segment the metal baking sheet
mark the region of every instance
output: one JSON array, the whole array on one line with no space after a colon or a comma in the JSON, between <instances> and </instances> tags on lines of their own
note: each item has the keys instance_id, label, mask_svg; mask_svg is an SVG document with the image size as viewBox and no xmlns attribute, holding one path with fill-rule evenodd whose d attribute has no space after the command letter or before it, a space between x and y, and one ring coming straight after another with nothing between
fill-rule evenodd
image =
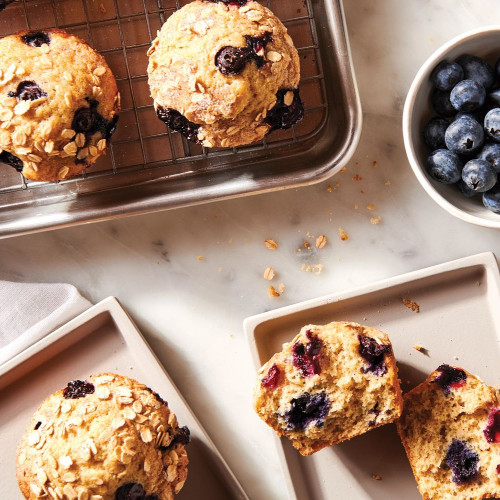
<instances>
[{"instance_id":1,"label":"metal baking sheet","mask_svg":"<svg viewBox=\"0 0 500 500\"><path fill-rule=\"evenodd\" d=\"M5 500L19 500L23 498L18 488L15 473L15 458L17 445L32 415L44 398L64 386L68 380L85 379L88 375L110 371L135 378L155 390L165 399L178 418L179 424L189 426L192 439L187 448L190 461L187 482L176 499L192 499L199 498L244 500L248 498L215 446L186 403L138 330L116 299L110 297L91 308L0 367L0 479L2 486L1 498Z\"/></svg>"},{"instance_id":2,"label":"metal baking sheet","mask_svg":"<svg viewBox=\"0 0 500 500\"><path fill-rule=\"evenodd\" d=\"M146 74L147 59L146 52L157 31L168 16L188 1L175 0L17 0L0 13L0 36L24 29L62 28L83 38L103 54L117 77L123 108L118 128L108 155L79 177L55 184L28 181L10 167L0 164L0 238L8 236L131 214L136 214L309 184L320 181L339 171L353 153L361 131L361 108L353 70L341 0L265 0L261 2L272 9L284 22L299 51L302 73L301 92L306 108L304 120L290 130L276 132L260 143L245 147L229 149L206 149L188 142L177 133L172 133L156 118L149 93Z\"/></svg>"},{"instance_id":3,"label":"metal baking sheet","mask_svg":"<svg viewBox=\"0 0 500 500\"><path fill-rule=\"evenodd\" d=\"M484 253L385 280L366 287L309 301L248 318L244 325L256 370L307 324L323 324L338 320L353 321L380 329L389 335L396 355L403 392L407 392L420 383L442 363L458 365L479 376L490 385L500 385L500 280L497 263L493 253ZM279 457L287 485L289 498L303 500L338 499L361 500L417 500L421 498L408 461L394 424L388 424L346 442L324 449L309 457L302 457L285 438L275 438ZM420 313L415 313L403 304L402 299L412 300L420 306ZM418 352L413 346L417 344L425 348L426 352ZM375 480L372 475L381 476L382 480Z\"/></svg>"}]
</instances>

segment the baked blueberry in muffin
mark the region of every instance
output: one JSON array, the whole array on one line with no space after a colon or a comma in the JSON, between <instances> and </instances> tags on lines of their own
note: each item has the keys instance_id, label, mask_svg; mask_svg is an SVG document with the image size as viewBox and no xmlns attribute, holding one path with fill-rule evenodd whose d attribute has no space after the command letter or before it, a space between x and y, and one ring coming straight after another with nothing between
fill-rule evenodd
<instances>
[{"instance_id":1,"label":"baked blueberry in muffin","mask_svg":"<svg viewBox=\"0 0 500 500\"><path fill-rule=\"evenodd\" d=\"M130 378L111 373L105 373L82 380L70 381L67 386L48 397L35 413L18 447L17 462L17 476L20 489L26 499L52 498L56 499L119 500L157 500L172 499L182 488L187 476L188 459L185 446L189 443L189 429L178 425L176 417L162 398L148 387Z\"/></svg>"},{"instance_id":2,"label":"baked blueberry in muffin","mask_svg":"<svg viewBox=\"0 0 500 500\"><path fill-rule=\"evenodd\" d=\"M107 144L115 130L120 106L120 99L115 79L104 58L82 40L61 30L46 30L42 31L25 31L0 39L0 150L0 160L21 172L26 178L41 181L57 181L73 176L90 166L105 152Z\"/></svg>"},{"instance_id":3,"label":"baked blueberry in muffin","mask_svg":"<svg viewBox=\"0 0 500 500\"><path fill-rule=\"evenodd\" d=\"M287 437L302 455L309 455L323 448L343 441L395 420L399 417L402 407L402 400L395 360L390 342L386 334L368 327L346 322L335 322L324 326L308 325L289 343L283 345L283 350L272 357L260 370L254 396L254 407L259 416L280 435Z\"/></svg>"},{"instance_id":4,"label":"baked blueberry in muffin","mask_svg":"<svg viewBox=\"0 0 500 500\"><path fill-rule=\"evenodd\" d=\"M241 0L207 1L195 0L170 16L150 48L148 72L149 83L157 114L171 129L180 133L189 140L210 147L234 147L260 140L273 130L289 128L303 118L303 104L299 94L300 67L298 54L286 29L270 10L253 0Z\"/></svg>"}]
</instances>

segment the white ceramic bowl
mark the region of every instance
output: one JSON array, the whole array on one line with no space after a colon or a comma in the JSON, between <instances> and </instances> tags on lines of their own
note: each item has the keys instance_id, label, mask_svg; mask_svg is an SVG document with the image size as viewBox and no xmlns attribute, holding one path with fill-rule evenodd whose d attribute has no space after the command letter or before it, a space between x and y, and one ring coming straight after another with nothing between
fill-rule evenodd
<instances>
[{"instance_id":1,"label":"white ceramic bowl","mask_svg":"<svg viewBox=\"0 0 500 500\"><path fill-rule=\"evenodd\" d=\"M403 112L403 132L405 147L409 161L417 178L430 196L442 207L453 215L465 221L485 227L500 229L500 214L496 214L490 211L483 206L480 196L470 199L466 197L453 185L447 185L434 181L426 171L426 159L429 153L429 149L423 142L423 126L435 114L432 110L430 104L430 95L432 87L429 77L435 66L442 60L453 60L466 53L482 57L493 64L500 56L500 26L496 25L482 28L464 33L446 43L430 56L417 73L408 93Z\"/></svg>"}]
</instances>

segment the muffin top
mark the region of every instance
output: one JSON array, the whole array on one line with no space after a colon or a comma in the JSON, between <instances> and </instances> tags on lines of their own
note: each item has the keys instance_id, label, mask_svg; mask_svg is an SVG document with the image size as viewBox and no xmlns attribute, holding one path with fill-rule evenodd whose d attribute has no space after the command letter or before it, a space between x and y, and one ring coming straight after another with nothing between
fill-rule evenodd
<instances>
[{"instance_id":1,"label":"muffin top","mask_svg":"<svg viewBox=\"0 0 500 500\"><path fill-rule=\"evenodd\" d=\"M138 499L157 500L173 499L174 494L179 492L186 480L188 459L185 446L189 441L189 431L187 427L179 428L175 415L160 396L144 385L132 379L111 372L89 377L86 381L77 380L69 382L66 388L58 391L47 398L35 413L18 447L17 462L17 477L20 488L26 499L36 499L44 497L86 500Z\"/></svg>"},{"instance_id":2,"label":"muffin top","mask_svg":"<svg viewBox=\"0 0 500 500\"><path fill-rule=\"evenodd\" d=\"M95 161L105 150L107 141L115 130L120 101L115 79L104 58L86 43L77 37L60 30L39 31L24 31L0 39L0 147L3 151L0 160L14 167L26 177L35 180L58 180L67 178L80 172Z\"/></svg>"},{"instance_id":3,"label":"muffin top","mask_svg":"<svg viewBox=\"0 0 500 500\"><path fill-rule=\"evenodd\" d=\"M209 147L218 146L227 147L250 143L263 138L269 131L290 126L302 117L302 104L297 90L300 78L300 67L298 54L285 27L272 12L255 1L217 2L195 0L170 16L162 28L148 53L150 57L148 72L151 91L159 117L175 130L180 131L189 139Z\"/></svg>"}]
</instances>

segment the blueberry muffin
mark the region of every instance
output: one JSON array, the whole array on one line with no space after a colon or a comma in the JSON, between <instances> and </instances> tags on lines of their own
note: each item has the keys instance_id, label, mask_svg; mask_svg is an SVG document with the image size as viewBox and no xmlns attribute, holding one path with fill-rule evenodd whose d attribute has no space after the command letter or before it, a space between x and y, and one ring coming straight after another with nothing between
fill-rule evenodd
<instances>
[{"instance_id":1,"label":"blueberry muffin","mask_svg":"<svg viewBox=\"0 0 500 500\"><path fill-rule=\"evenodd\" d=\"M195 0L170 16L150 48L148 72L151 92L158 117L172 129L178 131L188 139L208 147L234 147L260 140L272 130L289 128L303 117L303 106L299 94L300 67L298 54L286 29L271 11L255 1L205 1Z\"/></svg>"},{"instance_id":2,"label":"blueberry muffin","mask_svg":"<svg viewBox=\"0 0 500 500\"><path fill-rule=\"evenodd\" d=\"M189 431L187 427L179 427L175 416L161 397L146 386L126 377L110 373L90 377L85 381L77 380L69 382L66 388L58 391L47 398L35 413L18 447L17 460L17 476L20 489L26 499L52 498L74 500L170 500L181 490L186 479L188 461L185 446L189 441Z\"/></svg>"},{"instance_id":3,"label":"blueberry muffin","mask_svg":"<svg viewBox=\"0 0 500 500\"><path fill-rule=\"evenodd\" d=\"M115 129L120 105L120 99L115 79L104 58L82 40L61 30L27 31L8 36L0 40L0 160L16 169L29 179L41 181L55 181L65 179L75 175L91 165L104 153L107 143Z\"/></svg>"},{"instance_id":4,"label":"blueberry muffin","mask_svg":"<svg viewBox=\"0 0 500 500\"><path fill-rule=\"evenodd\" d=\"M476 500L485 498L500 497L500 402L498 390L488 386L477 377L460 368L441 364L426 380L404 396L404 411L397 425L398 430L423 498L436 500L453 498L470 499Z\"/></svg>"},{"instance_id":5,"label":"blueberry muffin","mask_svg":"<svg viewBox=\"0 0 500 500\"><path fill-rule=\"evenodd\" d=\"M326 447L354 437L399 418L402 408L402 400L396 363L388 336L384 333L368 327L348 322L335 322L322 326L308 325L289 343L283 344L283 350L275 355L260 369L255 390L254 407L259 416L281 436L287 437L302 455L310 455Z\"/></svg>"}]
</instances>

